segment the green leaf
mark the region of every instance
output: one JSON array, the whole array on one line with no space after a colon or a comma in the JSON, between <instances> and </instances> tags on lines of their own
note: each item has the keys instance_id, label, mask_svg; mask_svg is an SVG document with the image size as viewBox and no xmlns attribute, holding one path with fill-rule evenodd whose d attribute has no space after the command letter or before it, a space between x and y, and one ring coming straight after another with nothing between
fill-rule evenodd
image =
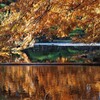
<instances>
[{"instance_id":1,"label":"green leaf","mask_svg":"<svg viewBox=\"0 0 100 100\"><path fill-rule=\"evenodd\" d=\"M0 6L0 8L2 8L6 6L6 4L1 3Z\"/></svg>"},{"instance_id":2,"label":"green leaf","mask_svg":"<svg viewBox=\"0 0 100 100\"><path fill-rule=\"evenodd\" d=\"M71 53L76 54L80 52L77 50L73 50L69 48L68 47L68 51Z\"/></svg>"},{"instance_id":3,"label":"green leaf","mask_svg":"<svg viewBox=\"0 0 100 100\"><path fill-rule=\"evenodd\" d=\"M72 37L77 36L81 36L85 35L85 31L84 30L80 28L77 28L68 34L70 35L68 36Z\"/></svg>"}]
</instances>

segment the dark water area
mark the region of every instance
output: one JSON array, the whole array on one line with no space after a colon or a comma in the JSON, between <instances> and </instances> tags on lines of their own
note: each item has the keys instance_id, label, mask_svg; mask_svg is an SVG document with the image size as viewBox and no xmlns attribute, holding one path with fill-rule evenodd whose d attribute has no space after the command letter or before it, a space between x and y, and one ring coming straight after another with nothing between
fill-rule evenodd
<instances>
[{"instance_id":1,"label":"dark water area","mask_svg":"<svg viewBox=\"0 0 100 100\"><path fill-rule=\"evenodd\" d=\"M91 63L91 64L95 63L99 63L100 61L100 47L98 46L58 46L50 45L52 46L46 45L48 46L41 45L43 46L39 45L37 46L36 44L36 46L25 49L20 51L21 50L4 51L0 51L0 63L20 63L18 64L23 63L55 63L59 64L59 63L63 64L68 63L78 63L85 64L83 63L87 64Z\"/></svg>"},{"instance_id":2,"label":"dark water area","mask_svg":"<svg viewBox=\"0 0 100 100\"><path fill-rule=\"evenodd\" d=\"M59 63L68 63L66 62L74 63L72 62L77 63L91 63L96 62L96 63L100 62L100 47L90 46L91 47L85 46L58 46L50 45L52 46L46 45L48 46L42 45L43 46L39 45L37 46L36 44L36 46L23 50L24 53L28 56L29 60L33 63L35 62L36 64L36 62L41 63L49 63L47 62L51 63L55 62L57 63L61 62Z\"/></svg>"},{"instance_id":3,"label":"dark water area","mask_svg":"<svg viewBox=\"0 0 100 100\"><path fill-rule=\"evenodd\" d=\"M51 66L24 66L18 65L20 66L0 66L0 100L100 100L100 66L72 66L68 65L64 66L63 65Z\"/></svg>"}]
</instances>

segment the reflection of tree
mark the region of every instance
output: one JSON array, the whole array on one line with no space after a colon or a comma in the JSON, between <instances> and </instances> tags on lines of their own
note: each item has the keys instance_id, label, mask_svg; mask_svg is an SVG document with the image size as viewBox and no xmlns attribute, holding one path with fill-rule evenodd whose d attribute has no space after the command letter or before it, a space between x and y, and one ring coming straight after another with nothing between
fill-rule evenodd
<instances>
[{"instance_id":1,"label":"reflection of tree","mask_svg":"<svg viewBox=\"0 0 100 100\"><path fill-rule=\"evenodd\" d=\"M66 98L70 100L70 99L74 100L75 99L92 99L92 97L94 97L98 98L98 93L100 90L100 86L99 88L100 83L99 79L100 75L99 76L100 70L100 68L98 67L77 67L75 69L75 66L71 67L65 67L61 66L55 67L28 67L22 66L24 67L19 66L17 67L6 67L5 66L6 72L5 77L2 76L2 79L0 79L1 83L3 78L4 82L3 80L4 86L3 84L1 88L5 87L5 89L3 90L7 91L8 94L9 92L9 88L11 92L11 97L12 95L15 96L16 94L16 92L18 92L20 97L22 95L23 98L28 97L30 96L30 100L33 99L37 100L47 98L51 100L51 99L58 100L66 100ZM2 67L1 66L0 70L3 68L5 67ZM1 73L2 74L3 74L2 70ZM93 74L94 73L96 74Z\"/></svg>"}]
</instances>

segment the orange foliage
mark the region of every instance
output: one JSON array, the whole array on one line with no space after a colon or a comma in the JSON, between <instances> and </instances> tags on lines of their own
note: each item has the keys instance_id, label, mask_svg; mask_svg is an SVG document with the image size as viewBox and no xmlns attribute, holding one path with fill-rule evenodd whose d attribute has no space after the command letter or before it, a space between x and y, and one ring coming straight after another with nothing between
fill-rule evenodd
<instances>
[{"instance_id":1,"label":"orange foliage","mask_svg":"<svg viewBox=\"0 0 100 100\"><path fill-rule=\"evenodd\" d=\"M12 47L11 45L12 43L15 47L19 45L20 46L22 46L23 42L25 42L24 39L26 37L30 34L31 34L31 39L27 42L30 43L33 38L39 33L43 34L44 32L44 30L46 30L45 34L51 37L52 35L53 34L61 37L68 36L70 31L74 29L78 26L85 30L86 32L86 33L85 37L80 40L81 39L77 39L77 41L84 42L99 42L100 40L100 1L98 0L56 0L18 0L17 2L13 3L12 3L4 8L0 9L1 13L5 11L9 11L10 13L11 14L7 14L1 22L0 27L0 38L1 36L6 34L10 36L9 37L6 41L5 39L5 45L10 42L10 46ZM51 32L49 29L53 26L57 26L57 29ZM25 48L27 47L26 45Z\"/></svg>"}]
</instances>

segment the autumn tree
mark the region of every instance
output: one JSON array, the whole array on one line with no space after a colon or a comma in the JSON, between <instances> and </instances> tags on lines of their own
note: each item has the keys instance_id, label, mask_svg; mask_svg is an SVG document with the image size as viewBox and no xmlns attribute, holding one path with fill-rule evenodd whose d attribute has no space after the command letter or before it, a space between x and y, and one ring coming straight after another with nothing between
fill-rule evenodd
<instances>
[{"instance_id":1,"label":"autumn tree","mask_svg":"<svg viewBox=\"0 0 100 100\"><path fill-rule=\"evenodd\" d=\"M12 2L5 6L0 9L0 41L1 39L0 45L1 51L8 50L16 51L24 49L30 46L32 46L33 40L35 38L41 35L45 34L48 39L50 39L53 37L51 36L64 37L69 37L71 32L77 28L77 27L83 30L84 30L85 35L83 37L79 37L75 36L76 37L72 40L75 42L83 42L87 43L94 42L100 42L100 1L98 0L53 0L11 0L15 2ZM1 0L0 2L2 5L2 1L4 4L4 1L7 2L7 0Z\"/></svg>"}]
</instances>

